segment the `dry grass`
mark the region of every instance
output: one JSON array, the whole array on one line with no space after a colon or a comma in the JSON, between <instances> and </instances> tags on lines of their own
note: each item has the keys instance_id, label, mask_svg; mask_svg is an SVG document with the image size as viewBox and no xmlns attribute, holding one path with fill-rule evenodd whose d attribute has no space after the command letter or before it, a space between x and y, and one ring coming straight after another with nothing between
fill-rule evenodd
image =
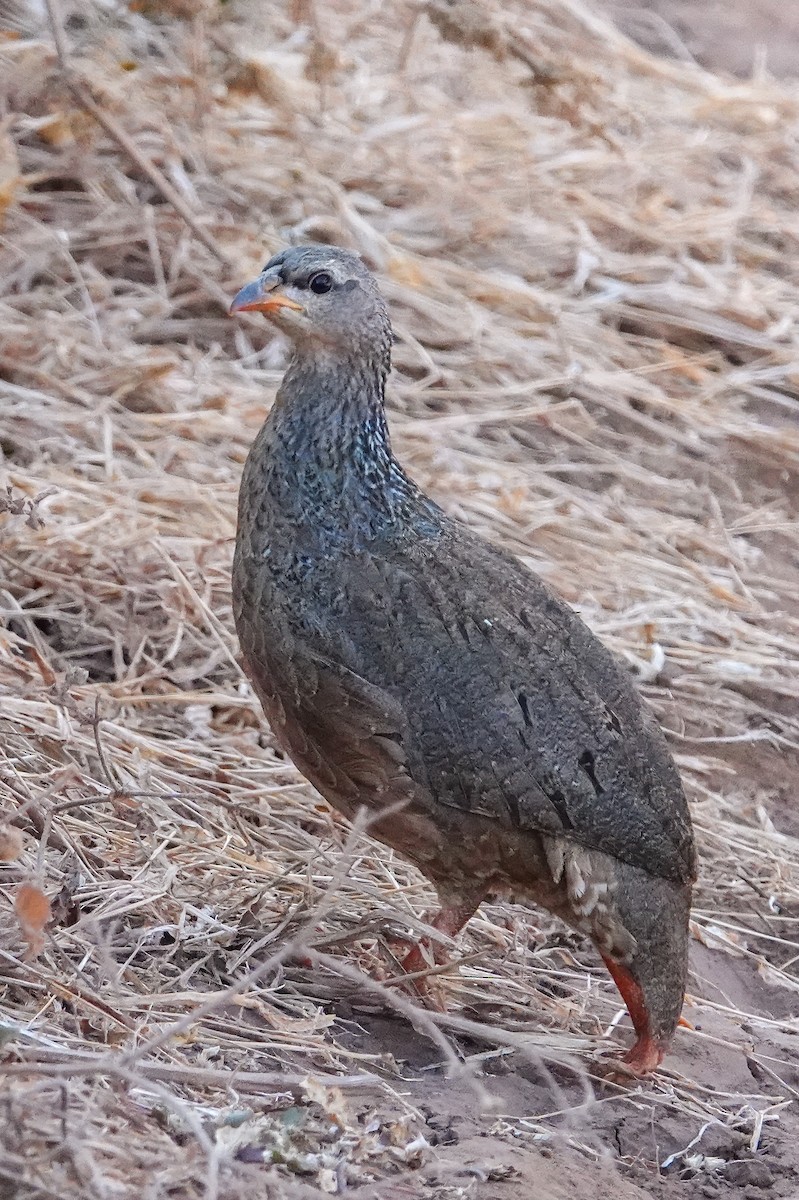
<instances>
[{"instance_id":1,"label":"dry grass","mask_svg":"<svg viewBox=\"0 0 799 1200\"><path fill-rule=\"evenodd\" d=\"M0 618L0 793L3 815L25 838L0 867L0 1042L8 1074L0 1087L0 1175L19 1197L239 1196L255 1185L246 1147L265 1146L290 1163L275 1194L295 1195L292 1171L329 1190L401 1172L425 1155L424 1123L377 1038L359 1050L332 1006L346 991L354 1011L409 1003L357 975L392 977L386 930L418 929L432 894L412 869L338 820L275 751L236 659L228 583L241 463L278 383L284 351L262 324L227 320L228 297L282 243L321 236L357 247L382 274L398 337L390 405L395 444L414 476L456 514L526 557L639 673L671 736L692 797L703 857L694 932L799 995L799 827L789 814L799 755L799 535L797 93L768 79L735 84L640 52L577 0L460 9L373 5L141 3L139 13L110 0L65 23L65 48L107 122L103 128L64 81L44 18L20 5L18 37L0 41L0 378ZM415 1017L481 1088L458 1009L481 1021L482 1046L587 1057L618 1010L618 999L586 946L541 914L492 906L470 922L449 1018ZM759 1128L795 1095L777 1062L748 1095L666 1072L652 1097L697 1117ZM12 904L21 882L39 885L53 904L44 950L29 955ZM731 1000L726 1016L753 1043L774 1020ZM203 242L164 199L157 173L178 193ZM696 979L692 1020L720 1005ZM319 952L312 974L289 963L301 943ZM527 1128L547 1132L544 1114L527 1113ZM115 134L120 127L139 151L137 163Z\"/></svg>"}]
</instances>

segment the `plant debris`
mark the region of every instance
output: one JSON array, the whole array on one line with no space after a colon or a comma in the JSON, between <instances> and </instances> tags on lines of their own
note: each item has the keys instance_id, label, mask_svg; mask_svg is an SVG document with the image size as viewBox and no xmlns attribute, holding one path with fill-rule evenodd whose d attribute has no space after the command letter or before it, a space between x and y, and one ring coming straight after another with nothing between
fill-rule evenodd
<instances>
[{"instance_id":1,"label":"plant debris","mask_svg":"<svg viewBox=\"0 0 799 1200\"><path fill-rule=\"evenodd\" d=\"M17 4L11 34L0 37L0 845L0 1180L22 1198L298 1195L527 1197L533 1179L553 1195L613 1193L670 1197L686 1171L733 1198L768 1176L775 1196L789 1194L799 1129L794 1044L799 1027L799 386L797 90L763 75L739 81L646 53L580 0L378 5L154 0ZM397 452L415 479L453 513L527 560L631 667L667 730L690 794L701 850L686 1028L657 1078L628 1093L595 1082L597 1064L619 1046L620 1000L587 943L544 913L505 904L484 905L462 935L445 978L448 1013L426 1013L397 985L393 941L420 933L433 893L413 868L332 813L276 748L237 659L228 585L240 469L286 364L286 347L263 320L229 321L230 296L280 245L317 238L355 247L380 274L397 332L388 413Z\"/></svg>"}]
</instances>

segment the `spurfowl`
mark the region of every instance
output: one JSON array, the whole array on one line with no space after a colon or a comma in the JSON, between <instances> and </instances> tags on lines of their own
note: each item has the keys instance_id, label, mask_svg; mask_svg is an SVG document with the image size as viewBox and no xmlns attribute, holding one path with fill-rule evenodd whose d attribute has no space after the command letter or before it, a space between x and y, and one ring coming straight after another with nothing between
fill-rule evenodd
<instances>
[{"instance_id":1,"label":"spurfowl","mask_svg":"<svg viewBox=\"0 0 799 1200\"><path fill-rule=\"evenodd\" d=\"M430 924L454 936L488 895L510 895L542 905L594 940L627 1006L638 1038L626 1058L632 1072L647 1073L659 1064L680 1017L686 976L689 907L695 864L691 823L680 780L663 736L624 671L570 608L521 563L449 517L413 483L392 454L383 403L392 337L387 309L372 275L356 254L328 246L289 248L271 259L257 279L238 292L230 312L263 311L293 342L293 355L269 415L251 449L242 480L233 579L234 613L245 665L276 737L314 787L348 818L364 806L374 817L371 833L412 860L437 888L442 909ZM416 948L403 965L417 971L425 959Z\"/></svg>"}]
</instances>

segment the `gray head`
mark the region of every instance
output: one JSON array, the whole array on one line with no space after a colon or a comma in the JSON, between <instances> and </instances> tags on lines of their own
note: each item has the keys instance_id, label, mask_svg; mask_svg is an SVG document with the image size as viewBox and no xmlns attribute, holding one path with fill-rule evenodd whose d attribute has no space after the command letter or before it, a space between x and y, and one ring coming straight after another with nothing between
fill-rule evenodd
<instances>
[{"instance_id":1,"label":"gray head","mask_svg":"<svg viewBox=\"0 0 799 1200\"><path fill-rule=\"evenodd\" d=\"M230 313L261 311L293 341L298 353L324 353L349 357L353 355L383 360L388 358L391 335L387 309L373 276L357 253L323 244L288 248L271 258L257 279L240 290L230 306Z\"/></svg>"}]
</instances>

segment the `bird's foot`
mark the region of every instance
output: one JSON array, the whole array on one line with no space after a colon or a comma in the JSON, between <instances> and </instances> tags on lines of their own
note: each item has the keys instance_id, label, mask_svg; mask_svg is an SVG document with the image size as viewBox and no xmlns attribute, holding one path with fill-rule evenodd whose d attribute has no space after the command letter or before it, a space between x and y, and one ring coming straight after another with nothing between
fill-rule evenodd
<instances>
[{"instance_id":1,"label":"bird's foot","mask_svg":"<svg viewBox=\"0 0 799 1200\"><path fill-rule=\"evenodd\" d=\"M422 938L415 943L409 941L393 942L390 948L399 960L399 970L394 978L386 982L402 986L428 1007L437 1011L443 1012L447 1010L440 990L431 974L432 969L436 966L446 965L448 960L443 947L434 943L428 938Z\"/></svg>"},{"instance_id":2,"label":"bird's foot","mask_svg":"<svg viewBox=\"0 0 799 1200\"><path fill-rule=\"evenodd\" d=\"M666 1049L665 1044L647 1034L638 1038L633 1046L627 1053L622 1060L627 1071L639 1078L653 1073L660 1065L664 1057Z\"/></svg>"},{"instance_id":3,"label":"bird's foot","mask_svg":"<svg viewBox=\"0 0 799 1200\"><path fill-rule=\"evenodd\" d=\"M402 975L412 977L405 981L408 988L429 1007L442 1012L447 1010L441 994L431 973L435 967L446 966L450 960L445 947L439 942L428 937L421 937L417 943L404 942L400 945L408 948L400 964ZM436 914L428 917L427 922L432 928L450 937L455 937L479 905L478 901L443 908Z\"/></svg>"},{"instance_id":4,"label":"bird's foot","mask_svg":"<svg viewBox=\"0 0 799 1200\"><path fill-rule=\"evenodd\" d=\"M402 983L429 1007L441 1012L447 1011L439 989L436 985L437 976L432 973L436 967L446 966L451 961L446 949L438 940L423 936L415 943L408 941L394 942L394 948L400 947L406 951L399 965L402 975L388 982ZM473 915L483 898L481 894L440 910L427 918L427 925L450 938L454 938ZM406 980L403 976L411 976Z\"/></svg>"},{"instance_id":5,"label":"bird's foot","mask_svg":"<svg viewBox=\"0 0 799 1200\"><path fill-rule=\"evenodd\" d=\"M432 944L430 938L421 938L418 943L413 944L401 962L401 969L405 975L411 975L419 973L428 973L435 965L445 965L448 960L441 946Z\"/></svg>"},{"instance_id":6,"label":"bird's foot","mask_svg":"<svg viewBox=\"0 0 799 1200\"><path fill-rule=\"evenodd\" d=\"M637 1040L631 1049L620 1059L615 1059L599 1069L605 1081L623 1086L630 1086L654 1073L662 1061L667 1047L663 1043L645 1034Z\"/></svg>"}]
</instances>

